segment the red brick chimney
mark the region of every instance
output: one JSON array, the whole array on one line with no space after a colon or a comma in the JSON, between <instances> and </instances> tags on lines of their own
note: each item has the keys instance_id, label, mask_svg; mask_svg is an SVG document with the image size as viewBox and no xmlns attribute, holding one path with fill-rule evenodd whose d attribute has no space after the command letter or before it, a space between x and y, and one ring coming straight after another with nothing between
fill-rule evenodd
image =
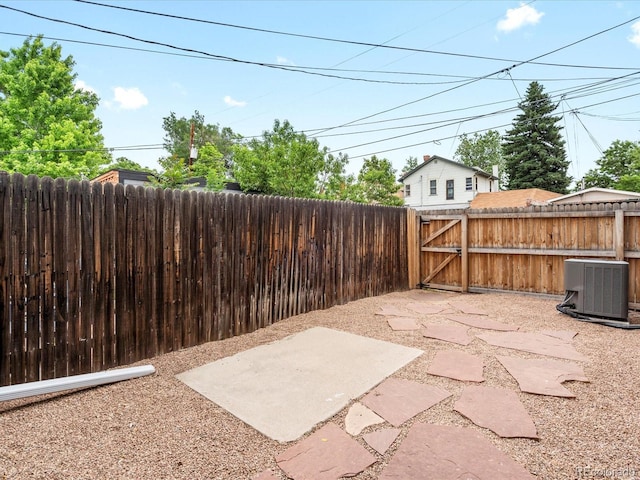
<instances>
[{"instance_id":1,"label":"red brick chimney","mask_svg":"<svg viewBox=\"0 0 640 480\"><path fill-rule=\"evenodd\" d=\"M432 157L429 155L424 155L423 157L423 161L425 162L430 161L428 160Z\"/></svg>"}]
</instances>

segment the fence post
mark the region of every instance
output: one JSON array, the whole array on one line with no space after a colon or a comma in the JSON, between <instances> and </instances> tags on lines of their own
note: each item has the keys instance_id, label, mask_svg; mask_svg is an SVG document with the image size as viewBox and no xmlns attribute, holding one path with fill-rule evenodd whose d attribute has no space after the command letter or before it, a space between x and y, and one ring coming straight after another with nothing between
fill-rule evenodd
<instances>
[{"instance_id":1,"label":"fence post","mask_svg":"<svg viewBox=\"0 0 640 480\"><path fill-rule=\"evenodd\" d=\"M417 213L414 209L409 208L407 211L407 252L409 288L415 288L420 282L419 264L420 260L419 235L419 225Z\"/></svg>"},{"instance_id":2,"label":"fence post","mask_svg":"<svg viewBox=\"0 0 640 480\"><path fill-rule=\"evenodd\" d=\"M614 233L613 240L614 238L615 257L617 261L624 261L624 239L624 211L620 209L617 210L615 210L615 222Z\"/></svg>"},{"instance_id":3,"label":"fence post","mask_svg":"<svg viewBox=\"0 0 640 480\"><path fill-rule=\"evenodd\" d=\"M466 213L462 213L461 222L461 284L462 292L464 293L468 292L469 283L468 256L468 217Z\"/></svg>"}]
</instances>

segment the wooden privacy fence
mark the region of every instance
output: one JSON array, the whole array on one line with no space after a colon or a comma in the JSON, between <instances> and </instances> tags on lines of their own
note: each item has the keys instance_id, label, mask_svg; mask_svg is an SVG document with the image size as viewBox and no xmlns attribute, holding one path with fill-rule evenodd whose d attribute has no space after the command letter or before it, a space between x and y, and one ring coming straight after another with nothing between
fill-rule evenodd
<instances>
[{"instance_id":1,"label":"wooden privacy fence","mask_svg":"<svg viewBox=\"0 0 640 480\"><path fill-rule=\"evenodd\" d=\"M30 177L0 174L0 386L97 371L142 360L167 352L252 331L293 315L358 299L408 288L408 251L416 241L407 242L407 223L416 221L405 209L336 202L170 190Z\"/></svg>"},{"instance_id":2,"label":"wooden privacy fence","mask_svg":"<svg viewBox=\"0 0 640 480\"><path fill-rule=\"evenodd\" d=\"M629 302L637 304L640 300L640 202L567 205L507 209L440 211L418 212L419 242L421 253L419 278L422 285L461 291L482 291L486 289L508 290L552 294L564 294L564 260L571 258L586 258L616 260L626 260L629 264Z\"/></svg>"}]
</instances>

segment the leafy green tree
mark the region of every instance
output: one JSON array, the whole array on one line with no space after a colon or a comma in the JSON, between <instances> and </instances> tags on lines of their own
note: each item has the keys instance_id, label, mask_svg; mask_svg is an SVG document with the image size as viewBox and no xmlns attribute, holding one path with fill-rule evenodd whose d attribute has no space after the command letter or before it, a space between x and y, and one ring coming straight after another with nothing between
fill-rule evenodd
<instances>
[{"instance_id":1,"label":"leafy green tree","mask_svg":"<svg viewBox=\"0 0 640 480\"><path fill-rule=\"evenodd\" d=\"M125 157L119 157L113 162L100 169L99 174L107 172L111 170L127 170L143 172L156 173L155 170L148 167L144 167L136 162Z\"/></svg>"},{"instance_id":2,"label":"leafy green tree","mask_svg":"<svg viewBox=\"0 0 640 480\"><path fill-rule=\"evenodd\" d=\"M418 161L417 157L409 156L401 172L401 175L404 175L418 166Z\"/></svg>"},{"instance_id":3,"label":"leafy green tree","mask_svg":"<svg viewBox=\"0 0 640 480\"><path fill-rule=\"evenodd\" d=\"M73 72L74 62L71 56L63 58L61 46L55 43L45 47L42 36L26 39L21 47L12 49L8 52L0 51L0 170L45 176L72 178L93 178L103 165L110 161L110 156L104 147L100 121L95 117L95 111L100 101L94 93L75 89L74 84L77 75Z\"/></svg>"},{"instance_id":4,"label":"leafy green tree","mask_svg":"<svg viewBox=\"0 0 640 480\"><path fill-rule=\"evenodd\" d=\"M163 157L158 160L159 165L162 167L162 171L158 175L152 179L152 184L157 187L173 189L185 189L187 186L187 182L191 175L190 169L184 159L176 156L169 157Z\"/></svg>"},{"instance_id":5,"label":"leafy green tree","mask_svg":"<svg viewBox=\"0 0 640 480\"><path fill-rule=\"evenodd\" d=\"M594 187L609 188L632 191L639 191L640 178L640 142L615 140L608 149L603 152L603 156L595 162L597 167L588 171L583 178L585 188Z\"/></svg>"},{"instance_id":6,"label":"leafy green tree","mask_svg":"<svg viewBox=\"0 0 640 480\"><path fill-rule=\"evenodd\" d=\"M394 206L401 206L405 203L397 194L401 186L396 181L396 171L394 170L390 161L384 158L379 158L374 155L370 158L365 158L361 169L357 178L357 185L352 190L352 200L364 203L371 203Z\"/></svg>"},{"instance_id":7,"label":"leafy green tree","mask_svg":"<svg viewBox=\"0 0 640 480\"><path fill-rule=\"evenodd\" d=\"M523 112L516 116L512 127L506 134L503 140L503 152L508 180L508 189L539 188L562 194L566 193L571 180L567 173L569 163L566 158L565 143L561 136L561 128L556 123L562 118L552 114L556 108L548 94L544 93L542 85L537 82L532 82L528 87L525 98L518 105Z\"/></svg>"},{"instance_id":8,"label":"leafy green tree","mask_svg":"<svg viewBox=\"0 0 640 480\"><path fill-rule=\"evenodd\" d=\"M252 190L266 194L296 197L314 198L320 196L320 190L326 182L321 179L323 173L334 168L340 169L340 160L332 167L327 162L325 149L321 149L317 140L307 138L305 134L295 132L292 125L286 120L282 123L275 119L273 130L263 132L262 138L256 138L234 148L233 165L234 177L245 191ZM335 162L336 158L328 160Z\"/></svg>"},{"instance_id":9,"label":"leafy green tree","mask_svg":"<svg viewBox=\"0 0 640 480\"><path fill-rule=\"evenodd\" d=\"M219 125L205 124L205 116L196 110L190 119L183 117L178 118L173 111L169 116L163 118L163 128L165 132L164 143L164 148L173 156L184 159L187 164L190 157L191 133L192 124L194 133L193 139L195 148L200 149L206 145L213 145L220 152L227 167L231 165L233 146L242 138L227 127L221 129Z\"/></svg>"},{"instance_id":10,"label":"leafy green tree","mask_svg":"<svg viewBox=\"0 0 640 480\"><path fill-rule=\"evenodd\" d=\"M205 177L206 183L208 189L218 191L224 188L225 184L228 180L226 168L222 153L221 154L214 144L206 144L199 149L197 160L193 164L191 171L192 175Z\"/></svg>"},{"instance_id":11,"label":"leafy green tree","mask_svg":"<svg viewBox=\"0 0 640 480\"><path fill-rule=\"evenodd\" d=\"M483 134L475 132L471 138L466 134L461 135L459 144L454 156L455 160L468 166L479 168L485 172L492 174L494 165L498 166L500 184L505 185L507 178L505 171L505 162L502 152L501 137L498 131L494 130L489 130Z\"/></svg>"},{"instance_id":12,"label":"leafy green tree","mask_svg":"<svg viewBox=\"0 0 640 480\"><path fill-rule=\"evenodd\" d=\"M335 200L347 200L350 190L355 182L354 176L346 173L346 167L348 163L348 156L341 153L337 156L327 153L327 148L323 149L325 157L324 166L319 175L318 184L318 193L320 198Z\"/></svg>"}]
</instances>

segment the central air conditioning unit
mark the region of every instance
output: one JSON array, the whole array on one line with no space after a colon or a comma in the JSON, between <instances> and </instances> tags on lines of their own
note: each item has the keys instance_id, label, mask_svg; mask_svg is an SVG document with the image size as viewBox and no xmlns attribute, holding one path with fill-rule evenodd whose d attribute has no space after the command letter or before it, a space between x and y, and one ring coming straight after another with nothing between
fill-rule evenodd
<instances>
[{"instance_id":1,"label":"central air conditioning unit","mask_svg":"<svg viewBox=\"0 0 640 480\"><path fill-rule=\"evenodd\" d=\"M570 312L581 315L597 317L622 321L627 321L628 313L628 262L622 261L584 260L571 259L564 262L564 278L566 297L563 306Z\"/></svg>"}]
</instances>

